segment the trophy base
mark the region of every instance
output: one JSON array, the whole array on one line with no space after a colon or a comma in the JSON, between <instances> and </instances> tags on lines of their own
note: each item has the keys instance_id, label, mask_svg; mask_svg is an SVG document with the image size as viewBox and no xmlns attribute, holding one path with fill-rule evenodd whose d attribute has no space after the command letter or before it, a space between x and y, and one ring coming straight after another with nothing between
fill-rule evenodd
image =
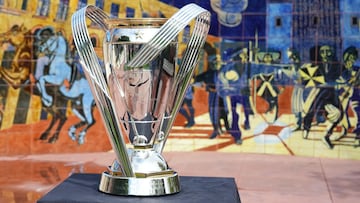
<instances>
[{"instance_id":1,"label":"trophy base","mask_svg":"<svg viewBox=\"0 0 360 203\"><path fill-rule=\"evenodd\" d=\"M178 174L175 172L169 174L158 176L147 177L143 178L133 177L125 177L114 175L109 174L109 172L102 172L99 188L100 191L106 193L114 195L131 196L157 196L168 195L180 192L180 184Z\"/></svg>"}]
</instances>

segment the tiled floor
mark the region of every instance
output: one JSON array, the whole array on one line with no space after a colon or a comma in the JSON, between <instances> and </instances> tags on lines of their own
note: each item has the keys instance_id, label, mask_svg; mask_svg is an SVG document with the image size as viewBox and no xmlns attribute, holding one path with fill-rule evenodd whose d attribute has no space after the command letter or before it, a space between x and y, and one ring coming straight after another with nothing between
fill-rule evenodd
<instances>
[{"instance_id":1,"label":"tiled floor","mask_svg":"<svg viewBox=\"0 0 360 203\"><path fill-rule=\"evenodd\" d=\"M360 161L323 158L309 158L278 155L271 155L244 153L208 152L166 152L164 155L169 165L182 176L234 177L240 194L241 201L247 203L271 202L278 203L310 202L357 203L360 196L360 171ZM114 157L113 152L98 153L58 154L0 157L0 203L30 203L35 202L41 197L73 173L101 173Z\"/></svg>"}]
</instances>

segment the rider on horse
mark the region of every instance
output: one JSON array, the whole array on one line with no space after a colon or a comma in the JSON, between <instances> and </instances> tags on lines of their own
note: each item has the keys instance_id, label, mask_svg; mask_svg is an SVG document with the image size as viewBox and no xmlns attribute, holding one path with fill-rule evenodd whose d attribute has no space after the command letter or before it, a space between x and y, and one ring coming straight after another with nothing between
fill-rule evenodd
<instances>
[{"instance_id":1,"label":"rider on horse","mask_svg":"<svg viewBox=\"0 0 360 203\"><path fill-rule=\"evenodd\" d=\"M37 61L35 76L35 79L37 79L37 87L41 93L42 99L43 104L48 107L52 105L53 101L53 97L47 93L46 88L46 83L53 85L58 86L62 85L65 80L71 81L71 67L66 63L67 49L68 45L63 36L55 34L53 29L50 27L46 27L39 31L38 36L42 41L40 49L41 53ZM46 65L50 66L49 67L48 73L44 74Z\"/></svg>"}]
</instances>

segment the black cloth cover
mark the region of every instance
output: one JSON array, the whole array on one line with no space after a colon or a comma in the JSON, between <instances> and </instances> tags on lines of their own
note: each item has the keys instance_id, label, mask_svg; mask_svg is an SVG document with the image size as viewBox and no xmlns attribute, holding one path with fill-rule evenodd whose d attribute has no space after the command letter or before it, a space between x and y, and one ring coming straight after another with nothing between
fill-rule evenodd
<instances>
[{"instance_id":1,"label":"black cloth cover","mask_svg":"<svg viewBox=\"0 0 360 203\"><path fill-rule=\"evenodd\" d=\"M142 197L130 196L121 196L106 194L99 191L98 187L100 179L100 174L73 174L68 178L36 202L41 203L109 203L133 203L135 202L140 203L144 202L145 203L198 203L237 203L241 202L237 187L234 178L206 177L200 177L180 176L181 191L175 194L163 196Z\"/></svg>"}]
</instances>

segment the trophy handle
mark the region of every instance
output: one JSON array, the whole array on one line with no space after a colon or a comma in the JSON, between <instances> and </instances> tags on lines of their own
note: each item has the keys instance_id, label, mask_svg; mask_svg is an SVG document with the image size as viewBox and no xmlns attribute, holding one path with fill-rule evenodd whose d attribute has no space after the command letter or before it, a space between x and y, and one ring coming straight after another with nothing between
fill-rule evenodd
<instances>
[{"instance_id":1,"label":"trophy handle","mask_svg":"<svg viewBox=\"0 0 360 203\"><path fill-rule=\"evenodd\" d=\"M171 117L168 122L165 132L160 132L154 142L154 148L158 153L162 152L172 126L175 120L175 116L180 108L187 88L194 70L198 62L200 52L206 40L210 25L210 13L206 10L194 4L189 4L181 8L177 13L176 13L161 27L159 31L148 43L143 46L127 64L128 67L140 67L147 64L152 60L171 43L172 40L176 38L181 31L195 19L194 26L190 39L186 47L183 58L180 65L179 70L175 78L172 92L176 92L176 98L180 98L177 100L175 99L170 113Z\"/></svg>"},{"instance_id":2,"label":"trophy handle","mask_svg":"<svg viewBox=\"0 0 360 203\"><path fill-rule=\"evenodd\" d=\"M90 84L89 84L101 115L108 133L109 138L117 159L119 163L121 163L120 169L123 175L127 177L135 177L135 175L128 155L126 146L123 137L118 135L122 135L120 127L115 123L119 123L117 118L115 105L111 98L103 72L89 36L86 21L86 16L93 22L105 30L107 36L109 36L109 30L106 21L110 17L100 9L94 6L89 5L75 12L72 17L72 23L73 38L79 54L84 70L85 75Z\"/></svg>"},{"instance_id":3,"label":"trophy handle","mask_svg":"<svg viewBox=\"0 0 360 203\"><path fill-rule=\"evenodd\" d=\"M210 13L206 10L194 4L188 4L182 8L169 19L166 22L163 26L161 26L159 31L149 42L144 45L126 65L129 67L141 67L149 63L163 51L178 35L181 31L195 19L195 24L189 41L186 47L183 58L180 65L179 70L175 78L173 89L171 92L176 92L178 100L175 99L170 115L172 115L168 122L165 132L160 132L157 136L154 143L154 148L158 153L162 152L172 126L175 120L175 116L180 108L187 88L194 70L198 61L201 49L203 46L206 40L210 25Z\"/></svg>"},{"instance_id":4,"label":"trophy handle","mask_svg":"<svg viewBox=\"0 0 360 203\"><path fill-rule=\"evenodd\" d=\"M128 67L140 67L145 65L149 63L165 49L191 21L195 19L195 26L185 52L185 56L183 62L180 67L186 71L188 71L196 65L198 56L201 49L205 42L208 32L210 24L210 13L206 10L200 7L195 4L189 4L183 7L170 18L166 22L165 24L161 26L159 32L147 43L143 46L127 64Z\"/></svg>"}]
</instances>

